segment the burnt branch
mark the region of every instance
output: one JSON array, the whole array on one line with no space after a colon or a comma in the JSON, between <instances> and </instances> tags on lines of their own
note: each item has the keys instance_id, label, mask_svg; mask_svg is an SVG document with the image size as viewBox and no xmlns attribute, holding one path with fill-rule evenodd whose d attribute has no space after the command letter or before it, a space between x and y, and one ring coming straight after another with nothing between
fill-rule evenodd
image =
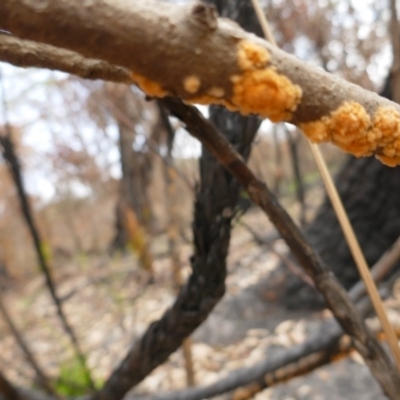
<instances>
[{"instance_id":1,"label":"burnt branch","mask_svg":"<svg viewBox=\"0 0 400 400\"><path fill-rule=\"evenodd\" d=\"M400 388L400 377L387 355L357 313L346 292L334 276L321 262L296 225L266 186L256 178L240 156L218 131L193 107L183 104L180 100L168 98L163 101L173 114L186 124L187 131L200 140L219 161L242 185L246 190L252 201L260 207L267 215L289 247L299 263L312 279L316 288L323 296L328 306L344 331L354 340L355 347L364 359L385 393L391 398L397 398Z\"/></svg>"}]
</instances>

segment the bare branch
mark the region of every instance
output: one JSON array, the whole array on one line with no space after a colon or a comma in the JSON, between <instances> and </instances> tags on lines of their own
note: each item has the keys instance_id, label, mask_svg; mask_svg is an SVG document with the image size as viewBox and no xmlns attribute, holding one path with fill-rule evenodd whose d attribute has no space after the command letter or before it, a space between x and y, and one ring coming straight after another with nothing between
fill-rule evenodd
<instances>
[{"instance_id":1,"label":"bare branch","mask_svg":"<svg viewBox=\"0 0 400 400\"><path fill-rule=\"evenodd\" d=\"M257 204L268 216L286 242L301 266L313 280L316 287L324 297L327 304L344 331L354 340L354 344L357 350L363 357L386 394L393 399L397 399L400 388L400 378L396 370L385 352L370 332L363 321L358 315L346 292L334 276L325 268L296 225L265 185L258 180L232 147L201 114L196 108L185 105L181 101L167 98L162 101L176 117L185 122L187 129L193 136L197 137L230 173L243 185L253 202Z\"/></svg>"},{"instance_id":2,"label":"bare branch","mask_svg":"<svg viewBox=\"0 0 400 400\"><path fill-rule=\"evenodd\" d=\"M27 40L22 40L11 35L0 32L0 60L21 67L30 67L45 68L53 70L57 70L73 74L85 79L100 79L123 83L132 83L129 71L124 68L110 65L109 63L99 60L91 59L87 59L75 52L40 43L34 42Z\"/></svg>"}]
</instances>

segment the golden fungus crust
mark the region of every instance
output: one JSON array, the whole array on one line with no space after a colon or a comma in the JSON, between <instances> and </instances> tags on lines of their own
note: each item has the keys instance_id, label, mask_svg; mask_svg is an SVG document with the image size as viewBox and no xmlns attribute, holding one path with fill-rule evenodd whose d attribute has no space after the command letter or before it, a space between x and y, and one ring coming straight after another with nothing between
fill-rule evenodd
<instances>
[{"instance_id":1,"label":"golden fungus crust","mask_svg":"<svg viewBox=\"0 0 400 400\"><path fill-rule=\"evenodd\" d=\"M186 77L185 77L183 81L183 86L185 91L191 94L194 94L198 92L200 88L201 84L201 81L199 77L195 75L190 75Z\"/></svg>"},{"instance_id":2,"label":"golden fungus crust","mask_svg":"<svg viewBox=\"0 0 400 400\"><path fill-rule=\"evenodd\" d=\"M390 167L395 167L400 164L400 157L388 157L384 155L376 155L377 160L378 159L384 164Z\"/></svg>"},{"instance_id":3,"label":"golden fungus crust","mask_svg":"<svg viewBox=\"0 0 400 400\"><path fill-rule=\"evenodd\" d=\"M323 117L317 121L301 124L300 128L312 142L316 143L323 142L330 142L336 145L343 150L359 157L375 154L380 161L389 166L394 166L400 164L400 113L392 107L379 107L374 114L372 119L362 105L354 101L350 101L342 104L338 109Z\"/></svg>"},{"instance_id":4,"label":"golden fungus crust","mask_svg":"<svg viewBox=\"0 0 400 400\"><path fill-rule=\"evenodd\" d=\"M225 91L222 87L214 86L216 87L212 87L208 90L208 94L212 97L219 98L223 98L225 95Z\"/></svg>"},{"instance_id":5,"label":"golden fungus crust","mask_svg":"<svg viewBox=\"0 0 400 400\"><path fill-rule=\"evenodd\" d=\"M243 114L258 114L275 122L289 120L300 102L302 94L301 88L293 83L285 76L277 72L276 68L270 64L270 55L266 48L247 40L240 40L237 45L237 55L238 73L230 77L232 85L232 93L228 96L226 88L217 86L203 87L201 76L189 75L182 80L182 88L187 95L182 96L187 103L211 104L222 104L232 111L239 111ZM131 73L132 78L144 92L151 96L158 97L164 97L170 93L159 83L151 80L137 73Z\"/></svg>"},{"instance_id":6,"label":"golden fungus crust","mask_svg":"<svg viewBox=\"0 0 400 400\"><path fill-rule=\"evenodd\" d=\"M344 104L331 114L331 118L329 120L329 128L332 133L332 141L338 145L343 150L351 153L356 156L371 155L374 149L374 143L368 141L367 133L371 123L370 118L364 107L360 104L356 102L347 102Z\"/></svg>"},{"instance_id":7,"label":"golden fungus crust","mask_svg":"<svg viewBox=\"0 0 400 400\"><path fill-rule=\"evenodd\" d=\"M157 97L164 97L169 94L168 93L160 84L145 77L137 73L133 72L131 72L131 76L133 80L147 95Z\"/></svg>"},{"instance_id":8,"label":"golden fungus crust","mask_svg":"<svg viewBox=\"0 0 400 400\"><path fill-rule=\"evenodd\" d=\"M244 114L248 114L252 113L267 117L274 122L289 120L301 97L301 92L300 88L292 84L290 80L284 76L279 74L271 67L266 69L246 72L240 75L237 75L238 79L234 79L232 101L240 110Z\"/></svg>"},{"instance_id":9,"label":"golden fungus crust","mask_svg":"<svg viewBox=\"0 0 400 400\"><path fill-rule=\"evenodd\" d=\"M270 59L270 56L268 52L265 48L246 40L241 40L238 44L237 56L239 68L243 71L247 71L252 70L265 68Z\"/></svg>"},{"instance_id":10,"label":"golden fungus crust","mask_svg":"<svg viewBox=\"0 0 400 400\"><path fill-rule=\"evenodd\" d=\"M328 117L322 117L321 120L315 121L310 122L302 124L301 123L299 127L312 143L319 143L329 141L330 139L327 121Z\"/></svg>"},{"instance_id":11,"label":"golden fungus crust","mask_svg":"<svg viewBox=\"0 0 400 400\"><path fill-rule=\"evenodd\" d=\"M205 94L201 95L184 100L185 103L190 104L200 104L204 105L215 104L224 104L224 101L221 99L217 99L213 96Z\"/></svg>"},{"instance_id":12,"label":"golden fungus crust","mask_svg":"<svg viewBox=\"0 0 400 400\"><path fill-rule=\"evenodd\" d=\"M378 153L376 156L382 163L393 167L400 164L400 113L392 107L379 107L374 116L373 132L376 139L379 142L378 147Z\"/></svg>"},{"instance_id":13,"label":"golden fungus crust","mask_svg":"<svg viewBox=\"0 0 400 400\"><path fill-rule=\"evenodd\" d=\"M279 74L273 66L267 66L270 58L268 51L263 47L243 39L238 45L238 63L241 73L232 76L231 81L233 85L233 90L232 103L244 114L254 113L271 119L272 121L277 122L284 120L289 120L292 114L296 109L301 99L302 92L300 87L292 83L286 76Z\"/></svg>"}]
</instances>

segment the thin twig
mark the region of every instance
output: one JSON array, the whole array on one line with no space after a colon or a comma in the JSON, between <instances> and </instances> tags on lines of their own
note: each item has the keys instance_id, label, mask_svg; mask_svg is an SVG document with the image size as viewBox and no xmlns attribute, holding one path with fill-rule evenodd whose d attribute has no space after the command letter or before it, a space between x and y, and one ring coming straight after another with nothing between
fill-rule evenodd
<instances>
[{"instance_id":1,"label":"thin twig","mask_svg":"<svg viewBox=\"0 0 400 400\"><path fill-rule=\"evenodd\" d=\"M262 28L265 37L273 46L278 47L274 36L271 31L270 26L266 20L264 13L262 9L258 0L251 0L259 22Z\"/></svg>"},{"instance_id":2,"label":"thin twig","mask_svg":"<svg viewBox=\"0 0 400 400\"><path fill-rule=\"evenodd\" d=\"M125 68L113 65L101 60L84 58L81 54L64 49L28 40L24 40L9 34L0 31L0 57L1 61L10 63L16 66L23 67L29 67L44 68L52 70L57 70L76 75L84 79L97 80L97 79L108 80L118 83L132 83L129 71Z\"/></svg>"}]
</instances>

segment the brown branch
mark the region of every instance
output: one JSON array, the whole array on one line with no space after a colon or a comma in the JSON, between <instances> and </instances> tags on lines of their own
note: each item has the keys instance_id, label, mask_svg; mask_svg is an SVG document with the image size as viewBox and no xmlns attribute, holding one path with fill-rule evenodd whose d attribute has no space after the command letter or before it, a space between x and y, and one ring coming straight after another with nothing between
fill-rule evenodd
<instances>
[{"instance_id":1,"label":"brown branch","mask_svg":"<svg viewBox=\"0 0 400 400\"><path fill-rule=\"evenodd\" d=\"M40 43L20 39L8 34L0 32L0 60L21 67L29 67L44 68L53 70L57 70L76 75L82 78L95 80L96 79L109 80L122 83L131 83L131 78L128 70L124 68L110 65L109 63L99 60L91 59L87 59L75 52Z\"/></svg>"},{"instance_id":2,"label":"brown branch","mask_svg":"<svg viewBox=\"0 0 400 400\"><path fill-rule=\"evenodd\" d=\"M258 180L231 146L200 113L197 109L183 104L181 101L173 99L164 99L164 103L174 115L186 123L187 129L193 136L197 137L231 174L241 183L248 193L252 201L258 205L268 216L286 242L301 266L313 280L316 287L324 297L328 306L343 329L354 341L356 348L363 357L384 391L391 399L397 399L400 388L400 378L384 350L373 337L363 321L357 314L345 291L334 276L322 264L298 228L265 185Z\"/></svg>"},{"instance_id":3,"label":"brown branch","mask_svg":"<svg viewBox=\"0 0 400 400\"><path fill-rule=\"evenodd\" d=\"M399 106L359 87L311 66L275 48L267 42L247 33L237 25L225 19L218 18L213 8L202 4L180 5L153 0L129 3L104 0L75 2L69 1L2 0L0 4L0 28L7 30L20 37L75 51L86 57L100 59L133 71L132 77L147 94L159 97L167 95L177 96L189 102L217 103L242 112L259 114L274 121L287 121L297 124L313 142L329 141L357 156L375 155L389 166L400 163L400 141L396 139L400 132L400 110Z\"/></svg>"}]
</instances>

